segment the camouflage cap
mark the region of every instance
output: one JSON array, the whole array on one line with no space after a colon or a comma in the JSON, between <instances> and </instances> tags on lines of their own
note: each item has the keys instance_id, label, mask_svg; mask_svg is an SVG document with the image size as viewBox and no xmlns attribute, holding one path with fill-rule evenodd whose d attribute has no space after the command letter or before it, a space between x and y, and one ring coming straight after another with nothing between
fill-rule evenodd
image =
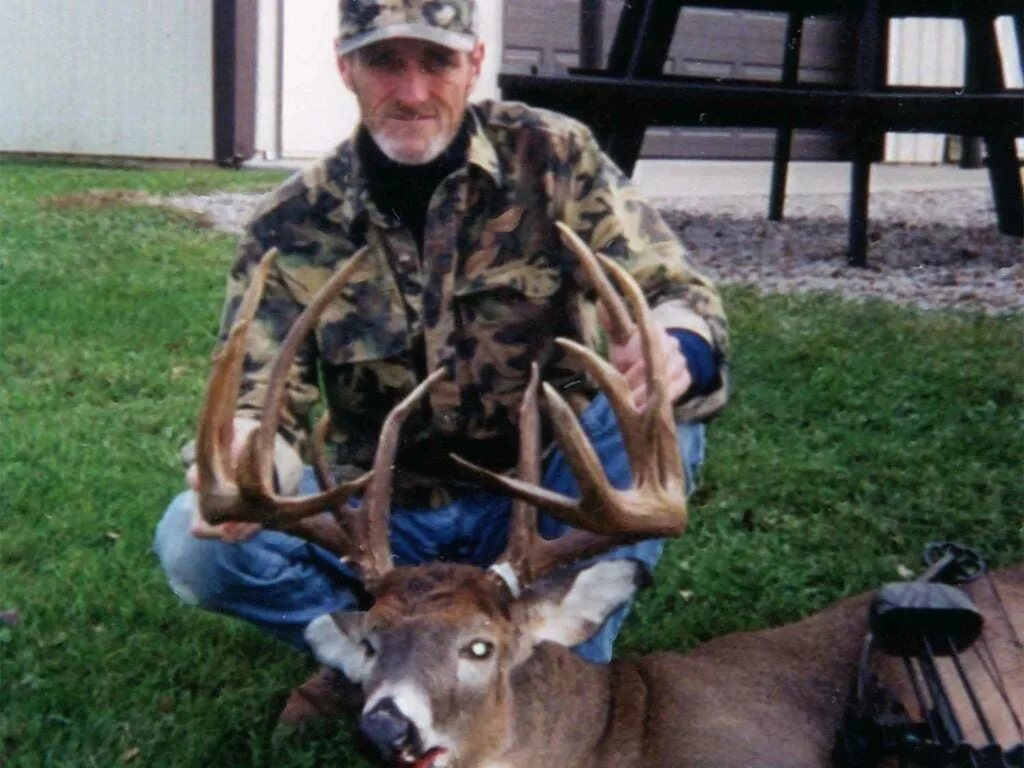
<instances>
[{"instance_id":1,"label":"camouflage cap","mask_svg":"<svg viewBox=\"0 0 1024 768\"><path fill-rule=\"evenodd\" d=\"M470 52L477 41L475 0L340 0L340 30L337 49L339 55L346 55L367 45L389 38L414 38L433 42L458 51Z\"/></svg>"}]
</instances>

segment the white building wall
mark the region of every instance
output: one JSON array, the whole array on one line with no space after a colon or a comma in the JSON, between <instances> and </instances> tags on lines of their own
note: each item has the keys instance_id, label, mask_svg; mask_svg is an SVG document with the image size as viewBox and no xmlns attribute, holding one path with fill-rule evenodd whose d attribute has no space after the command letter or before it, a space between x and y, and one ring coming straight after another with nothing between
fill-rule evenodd
<instances>
[{"instance_id":1,"label":"white building wall","mask_svg":"<svg viewBox=\"0 0 1024 768\"><path fill-rule=\"evenodd\" d=\"M208 0L0 0L4 44L0 46L0 151L85 154L208 160L213 157L212 44L212 10Z\"/></svg>"},{"instance_id":2,"label":"white building wall","mask_svg":"<svg viewBox=\"0 0 1024 768\"><path fill-rule=\"evenodd\" d=\"M278 132L278 111L280 62L279 47L280 43L279 6L283 4L283 0L259 0L258 21L256 100L255 145L258 155L264 157L277 158L280 154L280 148Z\"/></svg>"}]
</instances>

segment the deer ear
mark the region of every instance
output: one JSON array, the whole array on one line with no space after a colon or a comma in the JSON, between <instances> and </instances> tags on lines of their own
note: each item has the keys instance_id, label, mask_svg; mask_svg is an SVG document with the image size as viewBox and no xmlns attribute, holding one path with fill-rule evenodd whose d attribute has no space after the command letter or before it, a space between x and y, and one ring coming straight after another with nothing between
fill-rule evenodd
<instances>
[{"instance_id":1,"label":"deer ear","mask_svg":"<svg viewBox=\"0 0 1024 768\"><path fill-rule=\"evenodd\" d=\"M575 646L591 637L611 614L628 600L647 578L645 568L634 559L602 561L578 571L559 571L540 580L527 589L516 602L514 608L518 625L533 646L545 640L568 647Z\"/></svg>"},{"instance_id":2,"label":"deer ear","mask_svg":"<svg viewBox=\"0 0 1024 768\"><path fill-rule=\"evenodd\" d=\"M361 683L372 665L372 655L365 640L365 612L338 612L323 615L314 620L305 628L304 637L315 657L320 663L340 671L352 682Z\"/></svg>"}]
</instances>

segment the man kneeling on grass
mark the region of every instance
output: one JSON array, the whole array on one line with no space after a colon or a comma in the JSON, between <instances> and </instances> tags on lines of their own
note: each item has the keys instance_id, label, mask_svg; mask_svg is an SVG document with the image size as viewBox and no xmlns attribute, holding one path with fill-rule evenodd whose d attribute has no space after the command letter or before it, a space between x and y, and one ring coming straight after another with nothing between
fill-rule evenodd
<instances>
[{"instance_id":1,"label":"man kneeling on grass","mask_svg":"<svg viewBox=\"0 0 1024 768\"><path fill-rule=\"evenodd\" d=\"M628 482L630 472L616 421L606 399L553 342L560 335L601 350L626 376L639 403L645 396L644 362L636 336L621 345L604 341L593 296L577 280L576 259L560 242L555 224L563 221L594 250L619 261L639 282L662 328L687 478L693 478L704 454L704 421L719 412L726 400L726 323L716 289L687 263L682 246L658 214L598 147L588 128L564 116L509 102L467 103L484 59L473 0L342 0L337 55L341 78L358 99L361 122L354 135L329 156L268 195L242 237L229 280L221 333L223 343L256 265L271 248L280 251L248 336L246 365L234 428L236 450L261 417L269 361L315 291L359 249L369 244L371 269L324 315L291 369L276 456L276 475L287 492L315 492L314 474L302 464L313 403L322 395L332 418L332 470L341 482L368 470L383 419L427 374L444 365L450 373L431 393L428 405L407 420L396 465L391 544L398 566L443 560L489 566L506 546L511 502L462 479L447 458L454 451L501 473L515 467L518 448L515 414L533 361L574 407L614 486ZM173 501L157 529L155 547L173 589L184 601L240 618L305 652L303 629L325 613L357 609L361 590L355 573L331 554L294 536L248 524L207 525L196 510L197 474L188 473L190 489ZM293 693L280 720L290 726L337 711L344 680L323 669ZM576 651L587 659L606 663L629 606L628 602ZM543 484L566 495L580 495L561 450L545 453ZM634 558L652 570L664 546L658 540L615 549L607 558ZM542 518L546 536L566 529L554 519Z\"/></svg>"}]
</instances>

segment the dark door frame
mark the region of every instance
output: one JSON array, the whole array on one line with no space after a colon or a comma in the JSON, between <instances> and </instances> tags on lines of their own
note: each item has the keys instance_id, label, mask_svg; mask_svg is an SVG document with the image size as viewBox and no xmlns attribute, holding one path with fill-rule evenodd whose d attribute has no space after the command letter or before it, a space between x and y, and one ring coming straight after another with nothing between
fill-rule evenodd
<instances>
[{"instance_id":1,"label":"dark door frame","mask_svg":"<svg viewBox=\"0 0 1024 768\"><path fill-rule=\"evenodd\" d=\"M259 20L258 3L250 0L214 0L212 5L213 57L213 105L214 161L220 166L237 167L255 154L257 53Z\"/></svg>"}]
</instances>

